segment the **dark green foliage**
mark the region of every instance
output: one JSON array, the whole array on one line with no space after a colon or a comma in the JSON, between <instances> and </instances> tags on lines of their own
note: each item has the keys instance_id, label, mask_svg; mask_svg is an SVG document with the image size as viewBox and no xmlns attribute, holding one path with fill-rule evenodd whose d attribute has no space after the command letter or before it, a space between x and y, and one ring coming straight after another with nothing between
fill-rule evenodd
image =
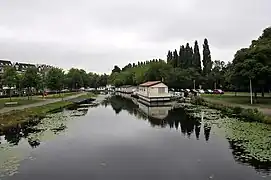
<instances>
[{"instance_id":1,"label":"dark green foliage","mask_svg":"<svg viewBox=\"0 0 271 180\"><path fill-rule=\"evenodd\" d=\"M180 68L184 68L185 56L185 49L183 45L181 46L180 47L179 53L178 66Z\"/></svg>"},{"instance_id":2,"label":"dark green foliage","mask_svg":"<svg viewBox=\"0 0 271 180\"><path fill-rule=\"evenodd\" d=\"M211 72L212 68L212 63L210 51L208 41L207 39L204 39L203 50L203 75L207 75Z\"/></svg>"},{"instance_id":3,"label":"dark green foliage","mask_svg":"<svg viewBox=\"0 0 271 180\"><path fill-rule=\"evenodd\" d=\"M17 73L15 69L16 68L10 67L5 67L3 76L2 77L3 81L3 85L10 87L11 87L15 86L17 81L16 82Z\"/></svg>"},{"instance_id":4,"label":"dark green foliage","mask_svg":"<svg viewBox=\"0 0 271 180\"><path fill-rule=\"evenodd\" d=\"M46 76L46 83L48 88L52 90L56 90L59 91L63 88L64 84L64 78L65 76L63 70L58 68L53 68L49 70Z\"/></svg>"},{"instance_id":5,"label":"dark green foliage","mask_svg":"<svg viewBox=\"0 0 271 180\"><path fill-rule=\"evenodd\" d=\"M71 89L78 89L82 87L84 87L84 81L82 76L83 72L83 71L78 70L80 69L71 68L68 72L66 76L67 80L67 87Z\"/></svg>"},{"instance_id":6,"label":"dark green foliage","mask_svg":"<svg viewBox=\"0 0 271 180\"><path fill-rule=\"evenodd\" d=\"M5 67L3 77L2 75L3 81L3 85L10 87L8 88L14 87L17 83L18 82L17 79L17 73L15 69L16 68L10 67ZM9 88L10 102L11 100L12 90L10 89Z\"/></svg>"},{"instance_id":7,"label":"dark green foliage","mask_svg":"<svg viewBox=\"0 0 271 180\"><path fill-rule=\"evenodd\" d=\"M122 70L117 66L115 64L113 71L112 69L112 73L117 72L118 73Z\"/></svg>"},{"instance_id":8,"label":"dark green foliage","mask_svg":"<svg viewBox=\"0 0 271 180\"><path fill-rule=\"evenodd\" d=\"M193 62L192 64L195 69L198 70L199 73L201 73L201 59L199 49L198 43L199 42L195 41L194 50L193 58Z\"/></svg>"},{"instance_id":9,"label":"dark green foliage","mask_svg":"<svg viewBox=\"0 0 271 180\"><path fill-rule=\"evenodd\" d=\"M177 50L175 49L173 53L172 65L174 68L177 67L178 59L179 59Z\"/></svg>"},{"instance_id":10,"label":"dark green foliage","mask_svg":"<svg viewBox=\"0 0 271 180\"><path fill-rule=\"evenodd\" d=\"M236 52L232 65L229 71L230 76L229 80L233 85L239 89L243 88L247 88L249 85L249 80L251 79L254 89L255 97L257 96L257 92L262 92L262 96L264 96L264 92L269 90L271 87L271 32L271 26L270 28L265 29L262 35L257 40L253 40L249 48L243 48Z\"/></svg>"},{"instance_id":11,"label":"dark green foliage","mask_svg":"<svg viewBox=\"0 0 271 180\"><path fill-rule=\"evenodd\" d=\"M198 96L194 96L191 100L192 105L193 104L200 105L205 105L205 101L202 97Z\"/></svg>"},{"instance_id":12,"label":"dark green foliage","mask_svg":"<svg viewBox=\"0 0 271 180\"><path fill-rule=\"evenodd\" d=\"M119 85L131 84L136 85L149 80L159 80L163 78L169 87L178 89L193 88L193 81L195 81L196 87L198 89L200 84L203 89L222 89L232 91L249 91L249 79L251 79L255 94L256 96L256 92L262 92L262 95L271 89L271 28L266 28L258 40L254 40L249 48L240 49L236 54L232 62L225 64L223 61L219 60L212 61L208 40L204 38L202 60L202 66L201 63L201 56L199 49L198 42L195 40L194 49L188 44L180 46L179 52L176 50L172 51L168 51L166 63L162 63L158 65L154 65L153 63L159 63L164 61L155 59L144 62L139 62L133 65L129 64L124 67L120 73L119 68L115 66L109 79L112 84Z\"/></svg>"}]
</instances>

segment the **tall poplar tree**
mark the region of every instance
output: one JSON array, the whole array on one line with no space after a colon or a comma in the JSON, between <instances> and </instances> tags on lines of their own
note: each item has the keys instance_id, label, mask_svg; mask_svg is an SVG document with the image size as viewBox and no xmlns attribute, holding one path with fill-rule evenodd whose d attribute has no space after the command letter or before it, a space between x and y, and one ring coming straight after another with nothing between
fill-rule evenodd
<instances>
[{"instance_id":1,"label":"tall poplar tree","mask_svg":"<svg viewBox=\"0 0 271 180\"><path fill-rule=\"evenodd\" d=\"M201 73L201 59L199 49L198 43L199 42L195 41L194 48L193 60L193 64L194 68L198 70L199 73Z\"/></svg>"},{"instance_id":2,"label":"tall poplar tree","mask_svg":"<svg viewBox=\"0 0 271 180\"><path fill-rule=\"evenodd\" d=\"M184 63L185 59L184 61L185 57L184 58L185 54L185 49L183 45L181 46L180 47L179 54L178 63L178 67L183 68L184 68Z\"/></svg>"},{"instance_id":3,"label":"tall poplar tree","mask_svg":"<svg viewBox=\"0 0 271 180\"><path fill-rule=\"evenodd\" d=\"M179 59L177 50L175 49L173 53L173 57L172 64L174 68L177 67L178 59Z\"/></svg>"},{"instance_id":4,"label":"tall poplar tree","mask_svg":"<svg viewBox=\"0 0 271 180\"><path fill-rule=\"evenodd\" d=\"M184 64L184 68L188 68L192 67L193 55L193 50L189 45L189 43L187 43L185 49L185 53Z\"/></svg>"},{"instance_id":5,"label":"tall poplar tree","mask_svg":"<svg viewBox=\"0 0 271 180\"><path fill-rule=\"evenodd\" d=\"M169 49L167 57L167 63L170 64L172 63L172 60L173 56L171 51Z\"/></svg>"},{"instance_id":6,"label":"tall poplar tree","mask_svg":"<svg viewBox=\"0 0 271 180\"><path fill-rule=\"evenodd\" d=\"M203 50L203 75L208 75L211 71L212 67L212 63L210 51L208 43L208 40L206 39L204 39Z\"/></svg>"}]
</instances>

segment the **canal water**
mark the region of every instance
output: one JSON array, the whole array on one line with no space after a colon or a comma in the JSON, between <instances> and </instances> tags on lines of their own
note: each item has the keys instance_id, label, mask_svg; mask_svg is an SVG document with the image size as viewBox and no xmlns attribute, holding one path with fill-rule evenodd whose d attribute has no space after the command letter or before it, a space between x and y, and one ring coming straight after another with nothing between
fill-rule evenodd
<instances>
[{"instance_id":1,"label":"canal water","mask_svg":"<svg viewBox=\"0 0 271 180\"><path fill-rule=\"evenodd\" d=\"M270 179L270 166L260 167L254 164L244 163L237 160L236 156L242 156L242 152L237 153L238 149L231 145L224 135L222 130L213 126L204 125L198 121L188 117L182 109L171 110L166 107L150 108L143 105L139 107L130 101L117 97L111 97L94 107L75 108L52 114L42 120L24 124L0 132L0 180L35 180L62 179L69 180L80 179L103 180L107 179L118 180L141 180L145 179L166 180L202 180L206 179L231 180L247 180Z\"/></svg>"}]
</instances>

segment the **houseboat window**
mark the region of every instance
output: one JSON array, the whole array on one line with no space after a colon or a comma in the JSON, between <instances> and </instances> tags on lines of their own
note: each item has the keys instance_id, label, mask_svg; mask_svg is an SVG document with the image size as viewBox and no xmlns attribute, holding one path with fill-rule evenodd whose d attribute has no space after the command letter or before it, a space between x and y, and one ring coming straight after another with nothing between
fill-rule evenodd
<instances>
[{"instance_id":1,"label":"houseboat window","mask_svg":"<svg viewBox=\"0 0 271 180\"><path fill-rule=\"evenodd\" d=\"M165 92L165 87L159 87L158 90L158 94L166 93Z\"/></svg>"}]
</instances>

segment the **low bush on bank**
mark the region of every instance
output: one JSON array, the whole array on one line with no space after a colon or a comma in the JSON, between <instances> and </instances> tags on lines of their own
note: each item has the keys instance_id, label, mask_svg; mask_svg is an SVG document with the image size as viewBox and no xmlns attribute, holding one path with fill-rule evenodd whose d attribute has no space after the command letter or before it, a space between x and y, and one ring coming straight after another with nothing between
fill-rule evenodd
<instances>
[{"instance_id":1,"label":"low bush on bank","mask_svg":"<svg viewBox=\"0 0 271 180\"><path fill-rule=\"evenodd\" d=\"M218 103L209 102L203 99L202 97L197 96L191 99L192 104L207 106L210 108L219 110L224 114L231 117L233 116L243 120L245 121L254 122L259 122L271 124L271 118L267 116L266 116L256 108L254 109L248 109L237 106L231 106Z\"/></svg>"}]
</instances>

